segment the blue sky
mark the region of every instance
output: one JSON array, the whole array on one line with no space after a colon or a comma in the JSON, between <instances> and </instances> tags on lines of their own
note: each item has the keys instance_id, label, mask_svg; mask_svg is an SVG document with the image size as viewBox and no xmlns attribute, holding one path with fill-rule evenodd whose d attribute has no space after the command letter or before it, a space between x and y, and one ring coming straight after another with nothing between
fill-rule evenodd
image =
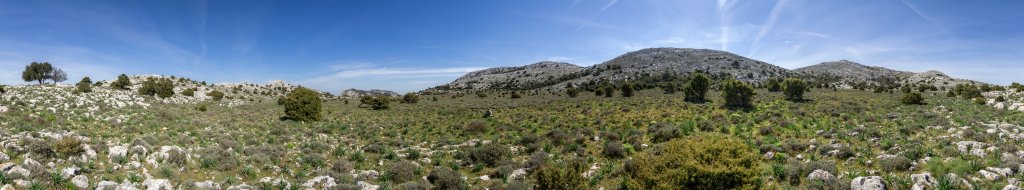
<instances>
[{"instance_id":1,"label":"blue sky","mask_svg":"<svg viewBox=\"0 0 1024 190\"><path fill-rule=\"evenodd\" d=\"M29 84L19 78L24 66L33 61L48 61L67 71L72 83L83 76L101 80L113 79L119 73L176 75L212 82L244 81L261 83L271 80L283 80L335 93L348 88L376 88L407 92L446 83L467 72L491 67L523 65L545 60L562 61L584 66L597 64L627 52L650 47L682 47L724 50L792 69L822 62L843 59L901 70L915 71L940 70L953 76L1000 84L1024 80L1024 12L1023 1L820 1L802 0L762 1L548 0L487 1L471 0L429 1L403 0L343 1L190 1L186 0L120 1L100 1L0 0L0 84Z\"/></svg>"}]
</instances>

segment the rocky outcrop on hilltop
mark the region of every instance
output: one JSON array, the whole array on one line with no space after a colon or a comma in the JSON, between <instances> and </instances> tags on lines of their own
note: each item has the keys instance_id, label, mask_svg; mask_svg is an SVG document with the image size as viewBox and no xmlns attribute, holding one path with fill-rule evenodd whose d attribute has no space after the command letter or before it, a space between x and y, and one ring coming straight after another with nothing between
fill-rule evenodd
<instances>
[{"instance_id":1,"label":"rocky outcrop on hilltop","mask_svg":"<svg viewBox=\"0 0 1024 190\"><path fill-rule=\"evenodd\" d=\"M352 89L348 89L343 91L337 96L344 98L359 98L365 96L390 96L395 97L399 96L399 94L395 92L391 91L375 89L367 90Z\"/></svg>"}]
</instances>

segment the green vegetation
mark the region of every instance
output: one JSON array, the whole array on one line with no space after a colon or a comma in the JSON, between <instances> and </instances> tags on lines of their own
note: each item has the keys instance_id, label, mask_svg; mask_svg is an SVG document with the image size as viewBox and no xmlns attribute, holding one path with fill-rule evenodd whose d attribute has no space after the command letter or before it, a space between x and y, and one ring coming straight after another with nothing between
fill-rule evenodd
<instances>
[{"instance_id":1,"label":"green vegetation","mask_svg":"<svg viewBox=\"0 0 1024 190\"><path fill-rule=\"evenodd\" d=\"M392 101L390 97L382 95L378 95L380 96L365 96L361 97L360 102L362 104L358 105L361 107L365 105L374 110L384 110L390 108L390 102Z\"/></svg>"},{"instance_id":2,"label":"green vegetation","mask_svg":"<svg viewBox=\"0 0 1024 190\"><path fill-rule=\"evenodd\" d=\"M900 98L900 102L905 105L914 105L916 104L921 105L925 104L922 95L919 93L914 92L910 93L906 93Z\"/></svg>"},{"instance_id":3,"label":"green vegetation","mask_svg":"<svg viewBox=\"0 0 1024 190\"><path fill-rule=\"evenodd\" d=\"M412 92L408 93L407 93L403 96L402 101L403 103L412 104L417 103L420 99L419 95L415 93L410 93Z\"/></svg>"},{"instance_id":4,"label":"green vegetation","mask_svg":"<svg viewBox=\"0 0 1024 190\"><path fill-rule=\"evenodd\" d=\"M124 74L120 74L115 81L111 83L111 87L114 89L121 90L129 90L129 86L131 85L131 82L129 78Z\"/></svg>"},{"instance_id":5,"label":"green vegetation","mask_svg":"<svg viewBox=\"0 0 1024 190\"><path fill-rule=\"evenodd\" d=\"M697 73L690 76L687 84L684 88L685 100L691 102L696 102L698 103L703 102L707 99L705 97L710 87L710 80L707 75L701 73Z\"/></svg>"},{"instance_id":6,"label":"green vegetation","mask_svg":"<svg viewBox=\"0 0 1024 190\"><path fill-rule=\"evenodd\" d=\"M733 108L747 108L752 107L751 100L754 95L753 89L750 85L740 81L736 80L729 80L722 83L721 86L722 96L725 101L724 107Z\"/></svg>"},{"instance_id":7,"label":"green vegetation","mask_svg":"<svg viewBox=\"0 0 1024 190\"><path fill-rule=\"evenodd\" d=\"M782 88L782 83L783 81L777 78L770 78L765 81L767 88L769 92L777 92L782 91L783 87Z\"/></svg>"},{"instance_id":8,"label":"green vegetation","mask_svg":"<svg viewBox=\"0 0 1024 190\"><path fill-rule=\"evenodd\" d=\"M799 101L804 100L803 95L808 89L807 84L802 80L794 78L786 78L783 83L783 88L784 94L787 100L794 101Z\"/></svg>"},{"instance_id":9,"label":"green vegetation","mask_svg":"<svg viewBox=\"0 0 1024 190\"><path fill-rule=\"evenodd\" d=\"M33 62L26 66L22 74L22 79L27 82L36 81L40 84L42 84L47 80L53 79L54 76L53 73L55 70L53 66L47 62Z\"/></svg>"},{"instance_id":10,"label":"green vegetation","mask_svg":"<svg viewBox=\"0 0 1024 190\"><path fill-rule=\"evenodd\" d=\"M92 82L90 78L88 77L84 77L80 82L76 83L76 93L87 93L92 92Z\"/></svg>"},{"instance_id":11,"label":"green vegetation","mask_svg":"<svg viewBox=\"0 0 1024 190\"><path fill-rule=\"evenodd\" d=\"M184 96L191 97L192 97L196 94L194 94L197 89L195 88L190 88L183 90L181 94Z\"/></svg>"},{"instance_id":12,"label":"green vegetation","mask_svg":"<svg viewBox=\"0 0 1024 190\"><path fill-rule=\"evenodd\" d=\"M578 96L579 94L579 90L575 88L569 88L567 89L566 90L566 95L569 97L574 98Z\"/></svg>"},{"instance_id":13,"label":"green vegetation","mask_svg":"<svg viewBox=\"0 0 1024 190\"><path fill-rule=\"evenodd\" d=\"M737 138L711 134L706 134L699 136L693 136L686 139L678 139L662 144L660 153L640 154L626 169L630 177L624 184L630 189L671 189L675 187L688 187L696 189L761 189L762 183L760 176L761 160L756 151Z\"/></svg>"},{"instance_id":14,"label":"green vegetation","mask_svg":"<svg viewBox=\"0 0 1024 190\"><path fill-rule=\"evenodd\" d=\"M621 95L624 97L630 97L634 96L635 91L636 91L635 87L636 86L631 83L626 83L622 85L621 90Z\"/></svg>"},{"instance_id":15,"label":"green vegetation","mask_svg":"<svg viewBox=\"0 0 1024 190\"><path fill-rule=\"evenodd\" d=\"M150 78L143 82L141 87L138 89L138 93L142 95L151 96L157 96L161 98L166 98L170 97L174 95L174 91L173 90L174 86L173 82L169 79L164 78L158 79Z\"/></svg>"},{"instance_id":16,"label":"green vegetation","mask_svg":"<svg viewBox=\"0 0 1024 190\"><path fill-rule=\"evenodd\" d=\"M210 91L212 92L208 92L206 95L212 98L213 101L218 101L222 100L225 95L223 92L217 91Z\"/></svg>"},{"instance_id":17,"label":"green vegetation","mask_svg":"<svg viewBox=\"0 0 1024 190\"><path fill-rule=\"evenodd\" d=\"M291 120L308 122L321 120L322 101L320 98L319 94L312 90L303 87L299 87L291 91L284 97L278 99L278 104L283 106L286 118Z\"/></svg>"}]
</instances>

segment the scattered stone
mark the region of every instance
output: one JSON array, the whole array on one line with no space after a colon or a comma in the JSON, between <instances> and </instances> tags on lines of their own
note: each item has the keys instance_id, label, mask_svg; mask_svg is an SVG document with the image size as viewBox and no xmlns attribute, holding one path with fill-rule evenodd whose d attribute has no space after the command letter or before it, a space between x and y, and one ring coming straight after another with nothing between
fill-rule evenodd
<instances>
[{"instance_id":1,"label":"scattered stone","mask_svg":"<svg viewBox=\"0 0 1024 190\"><path fill-rule=\"evenodd\" d=\"M1000 174L982 169L982 170L979 171L979 175L983 176L986 180L991 181L993 181L1001 179L1002 177Z\"/></svg>"},{"instance_id":2,"label":"scattered stone","mask_svg":"<svg viewBox=\"0 0 1024 190\"><path fill-rule=\"evenodd\" d=\"M880 176L870 176L866 177L857 177L851 181L851 190L885 190L886 188L885 184Z\"/></svg>"},{"instance_id":3,"label":"scattered stone","mask_svg":"<svg viewBox=\"0 0 1024 190\"><path fill-rule=\"evenodd\" d=\"M318 187L321 189L329 189L337 185L334 178L333 178L329 176L318 176L311 179L306 181L306 182L302 184L302 187L307 188L313 188Z\"/></svg>"},{"instance_id":4,"label":"scattered stone","mask_svg":"<svg viewBox=\"0 0 1024 190\"><path fill-rule=\"evenodd\" d=\"M194 184L197 190L217 190L221 189L219 184L212 181L206 180L208 181L199 182L195 182Z\"/></svg>"},{"instance_id":5,"label":"scattered stone","mask_svg":"<svg viewBox=\"0 0 1024 190\"><path fill-rule=\"evenodd\" d=\"M72 184L80 189L85 189L89 187L88 179L89 178L83 175L78 175L70 179Z\"/></svg>"},{"instance_id":6,"label":"scattered stone","mask_svg":"<svg viewBox=\"0 0 1024 190\"><path fill-rule=\"evenodd\" d=\"M1012 176L1014 172L1013 171L1012 169L1008 168L1000 168L992 167L988 167L985 169L996 173L1003 176Z\"/></svg>"},{"instance_id":7,"label":"scattered stone","mask_svg":"<svg viewBox=\"0 0 1024 190\"><path fill-rule=\"evenodd\" d=\"M927 188L928 187L935 187L938 183L936 179L932 177L930 173L922 173L920 174L913 174L912 173L911 178L914 183L912 189L919 190L923 190Z\"/></svg>"},{"instance_id":8,"label":"scattered stone","mask_svg":"<svg viewBox=\"0 0 1024 190\"><path fill-rule=\"evenodd\" d=\"M143 185L148 189L146 190L172 190L174 189L169 180L165 179L147 179L143 181Z\"/></svg>"},{"instance_id":9,"label":"scattered stone","mask_svg":"<svg viewBox=\"0 0 1024 190\"><path fill-rule=\"evenodd\" d=\"M242 184L228 187L227 190L256 190L257 188L244 183Z\"/></svg>"},{"instance_id":10,"label":"scattered stone","mask_svg":"<svg viewBox=\"0 0 1024 190\"><path fill-rule=\"evenodd\" d=\"M517 179L526 175L526 173L525 169L519 168L521 169L517 169L511 172L509 176L509 179Z\"/></svg>"},{"instance_id":11,"label":"scattered stone","mask_svg":"<svg viewBox=\"0 0 1024 190\"><path fill-rule=\"evenodd\" d=\"M126 157L128 152L128 148L127 147L118 145L119 146L113 146L109 148L108 153L109 151L109 156L113 162L113 159L118 158L122 158Z\"/></svg>"},{"instance_id":12,"label":"scattered stone","mask_svg":"<svg viewBox=\"0 0 1024 190\"><path fill-rule=\"evenodd\" d=\"M1001 190L1020 190L1022 189L1016 186L1011 184L1012 185L1008 185L1006 186Z\"/></svg>"},{"instance_id":13,"label":"scattered stone","mask_svg":"<svg viewBox=\"0 0 1024 190\"><path fill-rule=\"evenodd\" d=\"M809 180L814 180L831 181L835 180L835 176L829 172L824 170L816 169L809 174L808 177Z\"/></svg>"},{"instance_id":14,"label":"scattered stone","mask_svg":"<svg viewBox=\"0 0 1024 190\"><path fill-rule=\"evenodd\" d=\"M117 188L118 187L118 183L110 181L102 181L97 184L97 190L112 190Z\"/></svg>"},{"instance_id":15,"label":"scattered stone","mask_svg":"<svg viewBox=\"0 0 1024 190\"><path fill-rule=\"evenodd\" d=\"M379 185L375 185L362 181L358 181L357 184L361 189L362 190L377 190L381 187Z\"/></svg>"}]
</instances>

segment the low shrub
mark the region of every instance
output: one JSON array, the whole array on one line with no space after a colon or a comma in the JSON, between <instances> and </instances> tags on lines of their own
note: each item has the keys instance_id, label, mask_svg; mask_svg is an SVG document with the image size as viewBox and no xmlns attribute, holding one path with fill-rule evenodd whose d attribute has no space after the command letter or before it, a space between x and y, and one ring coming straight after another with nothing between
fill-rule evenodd
<instances>
[{"instance_id":1,"label":"low shrub","mask_svg":"<svg viewBox=\"0 0 1024 190\"><path fill-rule=\"evenodd\" d=\"M75 156L79 155L84 152L84 147L83 149L82 143L79 139L72 137L65 136L59 140L55 141L52 146L53 151L59 155L65 157L71 156Z\"/></svg>"},{"instance_id":2,"label":"low shrub","mask_svg":"<svg viewBox=\"0 0 1024 190\"><path fill-rule=\"evenodd\" d=\"M387 170L386 174L389 180L394 183L402 183L413 180L418 179L416 172L419 168L419 166L409 161L401 161L396 163L395 163Z\"/></svg>"},{"instance_id":3,"label":"low shrub","mask_svg":"<svg viewBox=\"0 0 1024 190\"><path fill-rule=\"evenodd\" d=\"M912 92L914 93L909 93L905 94L900 98L900 102L905 105L922 105L924 104L924 100L921 94L920 93Z\"/></svg>"},{"instance_id":4,"label":"low shrub","mask_svg":"<svg viewBox=\"0 0 1024 190\"><path fill-rule=\"evenodd\" d=\"M90 78L89 77L85 77L79 82L75 84L76 88L75 92L78 93L87 93L92 92L92 82Z\"/></svg>"},{"instance_id":5,"label":"low shrub","mask_svg":"<svg viewBox=\"0 0 1024 190\"><path fill-rule=\"evenodd\" d=\"M118 90L129 90L129 86L131 85L131 81L130 80L125 74L122 74L118 76L116 80L111 83L111 88Z\"/></svg>"},{"instance_id":6,"label":"low shrub","mask_svg":"<svg viewBox=\"0 0 1024 190\"><path fill-rule=\"evenodd\" d=\"M884 171L888 172L905 171L909 169L912 165L912 161L906 157L900 156L895 156L879 159L879 167Z\"/></svg>"},{"instance_id":7,"label":"low shrub","mask_svg":"<svg viewBox=\"0 0 1024 190\"><path fill-rule=\"evenodd\" d=\"M569 164L572 166L564 167L552 167L554 166L541 167L534 175L534 179L536 182L536 189L559 190L565 190L588 189L587 179L582 176L582 166L575 164ZM676 186L680 188L684 186Z\"/></svg>"},{"instance_id":8,"label":"low shrub","mask_svg":"<svg viewBox=\"0 0 1024 190\"><path fill-rule=\"evenodd\" d=\"M804 92L808 90L807 83L802 80L794 78L788 78L783 81L783 88L786 101L787 100L794 101L798 101L803 100L803 96Z\"/></svg>"},{"instance_id":9,"label":"low shrub","mask_svg":"<svg viewBox=\"0 0 1024 190\"><path fill-rule=\"evenodd\" d=\"M412 104L417 103L420 99L419 95L414 93L410 93L412 92L405 94L402 99L403 103Z\"/></svg>"},{"instance_id":10,"label":"low shrub","mask_svg":"<svg viewBox=\"0 0 1024 190\"><path fill-rule=\"evenodd\" d=\"M142 87L139 88L138 93L143 95L150 96L156 96L162 98L167 98L174 95L173 87L174 89L173 81L165 78L157 79L151 78L142 83Z\"/></svg>"},{"instance_id":11,"label":"low shrub","mask_svg":"<svg viewBox=\"0 0 1024 190\"><path fill-rule=\"evenodd\" d=\"M194 96L194 93L196 89L194 88L188 88L190 89L185 89L181 94L185 96L192 97Z\"/></svg>"},{"instance_id":12,"label":"low shrub","mask_svg":"<svg viewBox=\"0 0 1024 190\"><path fill-rule=\"evenodd\" d=\"M698 102L696 103L704 102L706 94L710 86L710 80L708 76L702 73L697 73L690 76L686 85L683 89L685 97L684 99L689 102Z\"/></svg>"},{"instance_id":13,"label":"low shrub","mask_svg":"<svg viewBox=\"0 0 1024 190\"><path fill-rule=\"evenodd\" d=\"M211 97L211 99L215 101L219 101L223 99L225 95L223 92L217 91L212 91L205 94L210 97Z\"/></svg>"},{"instance_id":14,"label":"low shrub","mask_svg":"<svg viewBox=\"0 0 1024 190\"><path fill-rule=\"evenodd\" d=\"M575 88L568 88L566 91L566 95L573 98L577 97L579 93L579 90Z\"/></svg>"},{"instance_id":15,"label":"low shrub","mask_svg":"<svg viewBox=\"0 0 1024 190\"><path fill-rule=\"evenodd\" d=\"M622 158L626 155L626 151L623 147L621 141L607 141L605 144L603 151L603 155L609 158Z\"/></svg>"},{"instance_id":16,"label":"low shrub","mask_svg":"<svg viewBox=\"0 0 1024 190\"><path fill-rule=\"evenodd\" d=\"M624 97L630 97L634 96L636 89L635 85L632 84L627 82L621 86L621 95Z\"/></svg>"},{"instance_id":17,"label":"low shrub","mask_svg":"<svg viewBox=\"0 0 1024 190\"><path fill-rule=\"evenodd\" d=\"M660 146L660 150L636 156L629 170L629 176L623 184L630 189L673 189L673 187L687 187L695 189L759 189L761 185L760 157L756 151L739 139L722 135L708 134L709 135L692 136L686 139L678 139L670 141Z\"/></svg>"},{"instance_id":18,"label":"low shrub","mask_svg":"<svg viewBox=\"0 0 1024 190\"><path fill-rule=\"evenodd\" d=\"M473 121L468 124L462 129L464 133L469 134L474 134L472 135L485 133L489 130L487 124L481 121Z\"/></svg>"},{"instance_id":19,"label":"low shrub","mask_svg":"<svg viewBox=\"0 0 1024 190\"><path fill-rule=\"evenodd\" d=\"M449 190L464 190L469 189L467 185L461 174L448 168L444 167L435 167L435 169L427 176L427 180L434 185L434 189Z\"/></svg>"},{"instance_id":20,"label":"low shrub","mask_svg":"<svg viewBox=\"0 0 1024 190\"><path fill-rule=\"evenodd\" d=\"M484 164L492 167L496 165L500 161L506 157L509 153L508 147L498 143L493 142L471 149L468 153L468 158L472 163L477 164Z\"/></svg>"},{"instance_id":21,"label":"low shrub","mask_svg":"<svg viewBox=\"0 0 1024 190\"><path fill-rule=\"evenodd\" d=\"M390 106L391 98L387 96L381 95L379 96L365 96L361 97L360 102L360 107L365 106L363 105L367 106L373 110L384 110L389 108Z\"/></svg>"},{"instance_id":22,"label":"low shrub","mask_svg":"<svg viewBox=\"0 0 1024 190\"><path fill-rule=\"evenodd\" d=\"M747 108L752 107L751 100L754 94L753 89L750 85L740 81L736 80L729 80L724 82L721 87L723 99L725 99L724 107L735 108Z\"/></svg>"}]
</instances>

